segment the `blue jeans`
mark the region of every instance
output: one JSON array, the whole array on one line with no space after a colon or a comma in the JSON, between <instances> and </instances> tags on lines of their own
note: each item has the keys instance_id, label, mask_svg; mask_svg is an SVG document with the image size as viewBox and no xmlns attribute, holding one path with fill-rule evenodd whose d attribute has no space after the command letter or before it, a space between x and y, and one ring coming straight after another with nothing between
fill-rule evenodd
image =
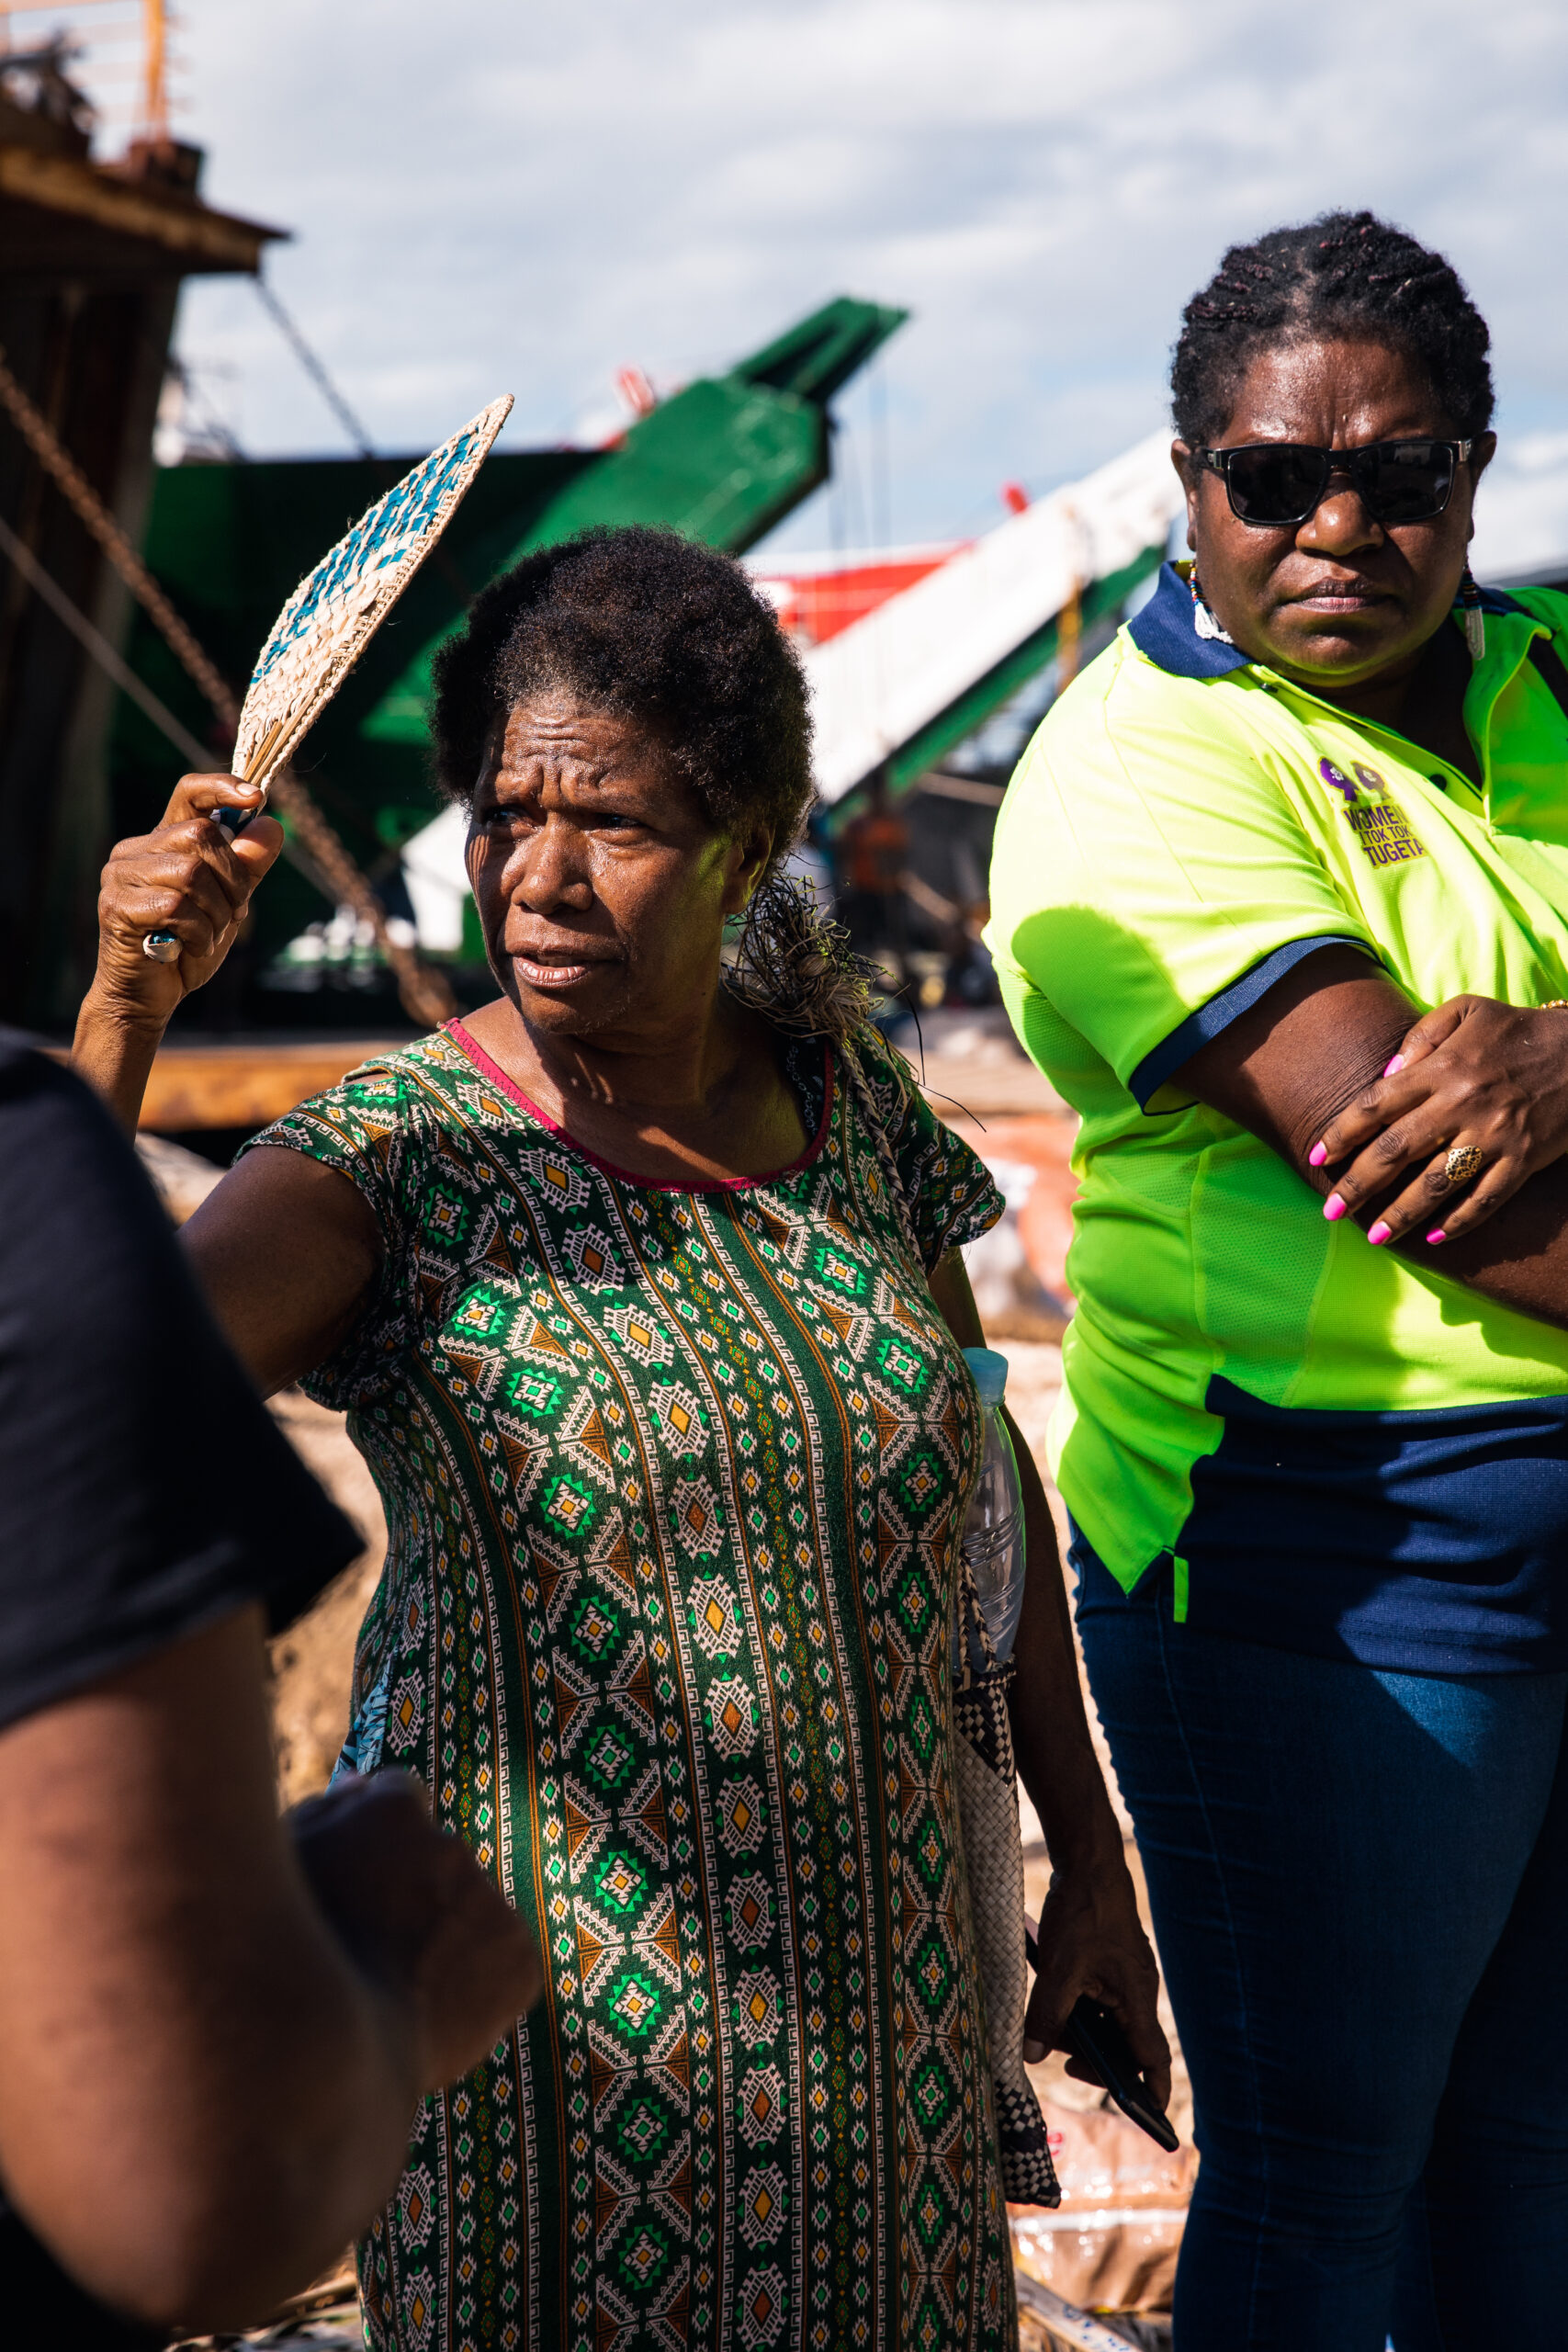
<instances>
[{"instance_id":1,"label":"blue jeans","mask_svg":"<svg viewBox=\"0 0 1568 2352\"><path fill-rule=\"evenodd\" d=\"M1390 2335L1399 2352L1555 2352L1568 2341L1568 1774L1562 1766L1568 1674L1443 1677L1390 1672L1194 1632L1174 1622L1169 1574L1155 1569L1128 1600L1077 1531L1077 1611L1091 1685L1144 1861L1159 1952L1194 2090L1201 2167L1175 2292L1177 2352L1382 2352Z\"/></svg>"}]
</instances>

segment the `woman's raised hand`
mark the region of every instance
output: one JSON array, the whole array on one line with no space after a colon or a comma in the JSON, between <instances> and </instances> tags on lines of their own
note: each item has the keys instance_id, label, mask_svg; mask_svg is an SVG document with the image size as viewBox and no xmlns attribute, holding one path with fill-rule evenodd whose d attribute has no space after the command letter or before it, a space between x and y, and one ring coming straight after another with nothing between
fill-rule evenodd
<instances>
[{"instance_id":1,"label":"woman's raised hand","mask_svg":"<svg viewBox=\"0 0 1568 2352\"><path fill-rule=\"evenodd\" d=\"M213 977L235 940L253 891L281 852L285 833L276 820L257 814L235 840L209 820L212 808L227 806L260 811L262 789L225 775L183 776L156 831L118 843L103 873L99 901L99 948L96 972L78 1014L73 1062L131 1133L135 1132L152 1062L169 1019L184 998ZM143 941L155 931L172 932L182 949L177 960L166 964L144 954Z\"/></svg>"},{"instance_id":2,"label":"woman's raised hand","mask_svg":"<svg viewBox=\"0 0 1568 2352\"><path fill-rule=\"evenodd\" d=\"M1568 1008L1518 1009L1487 998L1465 995L1450 999L1420 1020L1408 1033L1382 1077L1325 1128L1309 1154L1310 1165L1338 1170L1324 1213L1331 1220L1378 1201L1382 1203L1367 1237L1376 1246L1416 1234L1436 1246L1481 1226L1535 1173L1568 1151ZM1472 1149L1479 1155L1466 1174L1466 1159L1450 1174L1450 1159ZM1389 1202L1382 1197L1405 1175L1410 1179Z\"/></svg>"},{"instance_id":3,"label":"woman's raised hand","mask_svg":"<svg viewBox=\"0 0 1568 2352\"><path fill-rule=\"evenodd\" d=\"M99 957L92 992L102 1007L133 1022L161 1029L182 1000L213 977L234 942L252 893L281 852L285 834L276 820L259 815L233 840L209 819L212 808L228 806L260 811L264 797L260 788L226 775L183 776L156 831L117 843L103 872L99 901ZM161 963L144 954L142 941L154 931L173 932L182 949L177 962Z\"/></svg>"}]
</instances>

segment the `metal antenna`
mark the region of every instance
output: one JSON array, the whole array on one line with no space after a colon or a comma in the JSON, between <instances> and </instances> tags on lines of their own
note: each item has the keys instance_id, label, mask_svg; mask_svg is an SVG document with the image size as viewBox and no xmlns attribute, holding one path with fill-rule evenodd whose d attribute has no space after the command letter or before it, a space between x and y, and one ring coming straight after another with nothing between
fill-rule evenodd
<instances>
[{"instance_id":1,"label":"metal antenna","mask_svg":"<svg viewBox=\"0 0 1568 2352\"><path fill-rule=\"evenodd\" d=\"M333 381L325 368L265 277L258 273L254 282L261 299L308 374L355 445L358 457L368 459L377 454L366 429Z\"/></svg>"}]
</instances>

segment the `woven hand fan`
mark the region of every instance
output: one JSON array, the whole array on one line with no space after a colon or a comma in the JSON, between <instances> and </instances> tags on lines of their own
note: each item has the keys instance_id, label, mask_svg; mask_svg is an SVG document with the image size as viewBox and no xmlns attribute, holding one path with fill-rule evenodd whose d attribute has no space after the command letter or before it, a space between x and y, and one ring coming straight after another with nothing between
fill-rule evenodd
<instances>
[{"instance_id":1,"label":"woven hand fan","mask_svg":"<svg viewBox=\"0 0 1568 2352\"><path fill-rule=\"evenodd\" d=\"M264 788L332 698L442 533L473 481L513 404L510 395L499 398L417 466L369 510L303 581L283 608L258 658L239 718L231 773ZM143 951L155 961L175 962L182 951L173 933L159 931L143 939ZM256 812L222 808L212 820L232 834Z\"/></svg>"}]
</instances>

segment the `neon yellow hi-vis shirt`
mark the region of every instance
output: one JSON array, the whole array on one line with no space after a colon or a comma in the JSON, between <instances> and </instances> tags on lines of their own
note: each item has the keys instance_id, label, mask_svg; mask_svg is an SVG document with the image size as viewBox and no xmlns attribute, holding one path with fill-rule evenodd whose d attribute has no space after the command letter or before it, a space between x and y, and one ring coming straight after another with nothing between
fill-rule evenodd
<instances>
[{"instance_id":1,"label":"neon yellow hi-vis shirt","mask_svg":"<svg viewBox=\"0 0 1568 2352\"><path fill-rule=\"evenodd\" d=\"M995 834L987 938L1011 1021L1029 1055L1082 1116L1074 1163L1080 1183L1067 1273L1078 1305L1064 1347L1064 1396L1052 1429L1051 1464L1074 1519L1124 1588L1179 1541L1192 1505L1192 1465L1220 1445L1225 1425L1204 1403L1215 1375L1270 1407L1389 1413L1568 1395L1568 1336L1371 1246L1352 1220L1329 1225L1312 1189L1264 1144L1181 1091L1181 1063L1315 942L1360 943L1424 1009L1467 990L1526 1007L1568 997L1568 719L1527 651L1536 636L1568 643L1568 596L1543 590L1486 599L1486 648L1468 688L1464 718L1483 766L1483 792L1398 732L1356 719L1192 628L1189 591L1168 565L1155 599L1054 704L1013 776Z\"/></svg>"}]
</instances>

